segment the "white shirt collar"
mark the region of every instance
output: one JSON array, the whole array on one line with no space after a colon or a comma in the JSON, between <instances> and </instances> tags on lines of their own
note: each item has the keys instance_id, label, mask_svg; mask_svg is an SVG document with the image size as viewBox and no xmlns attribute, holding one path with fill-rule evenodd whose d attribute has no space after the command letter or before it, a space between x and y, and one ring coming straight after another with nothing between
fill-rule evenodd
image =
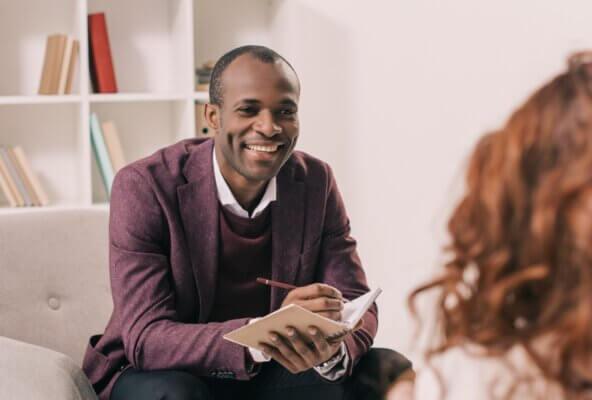
<instances>
[{"instance_id":1,"label":"white shirt collar","mask_svg":"<svg viewBox=\"0 0 592 400\"><path fill-rule=\"evenodd\" d=\"M227 183L221 173L214 149L213 154L213 166L218 199L225 208L238 216L246 218L254 218L263 212L271 202L275 201L277 197L277 190L276 177L271 178L267 185L265 192L259 203L251 216L242 207L235 198Z\"/></svg>"}]
</instances>

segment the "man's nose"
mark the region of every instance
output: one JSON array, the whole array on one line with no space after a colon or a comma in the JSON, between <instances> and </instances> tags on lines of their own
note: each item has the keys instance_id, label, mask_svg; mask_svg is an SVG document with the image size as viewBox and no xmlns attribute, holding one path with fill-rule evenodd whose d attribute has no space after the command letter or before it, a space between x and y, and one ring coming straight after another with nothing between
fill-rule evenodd
<instances>
[{"instance_id":1,"label":"man's nose","mask_svg":"<svg viewBox=\"0 0 592 400\"><path fill-rule=\"evenodd\" d=\"M273 114L267 110L262 110L259 114L254 127L256 131L264 135L269 137L273 136L282 132L281 126L275 122Z\"/></svg>"}]
</instances>

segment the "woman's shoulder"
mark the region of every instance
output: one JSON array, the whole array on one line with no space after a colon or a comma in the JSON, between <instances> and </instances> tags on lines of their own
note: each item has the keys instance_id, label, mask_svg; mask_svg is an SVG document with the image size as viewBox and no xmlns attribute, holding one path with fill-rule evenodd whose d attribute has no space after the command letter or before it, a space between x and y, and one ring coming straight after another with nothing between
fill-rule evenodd
<instances>
[{"instance_id":1,"label":"woman's shoulder","mask_svg":"<svg viewBox=\"0 0 592 400\"><path fill-rule=\"evenodd\" d=\"M544 382L535 367L531 364L523 351L516 349L512 351L505 357L487 357L481 354L475 349L463 349L457 348L432 358L429 363L424 363L418 368L415 383L415 400L457 399L486 400L505 397L512 390L515 398L537 398L535 393L544 393L544 398L560 399L561 395L557 388ZM547 397L553 391L557 396ZM516 385L517 381L524 384Z\"/></svg>"},{"instance_id":2,"label":"woman's shoulder","mask_svg":"<svg viewBox=\"0 0 592 400\"><path fill-rule=\"evenodd\" d=\"M415 385L415 398L423 400L440 399L471 399L478 400L491 398L488 394L492 382L501 379L504 372L498 360L476 356L461 349L452 349L441 355L435 356L418 368Z\"/></svg>"}]
</instances>

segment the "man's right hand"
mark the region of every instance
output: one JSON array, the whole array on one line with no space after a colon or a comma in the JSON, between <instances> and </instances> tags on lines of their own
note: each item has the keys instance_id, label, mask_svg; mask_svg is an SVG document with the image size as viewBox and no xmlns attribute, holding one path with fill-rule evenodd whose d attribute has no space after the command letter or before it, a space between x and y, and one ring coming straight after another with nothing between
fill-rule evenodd
<instances>
[{"instance_id":1,"label":"man's right hand","mask_svg":"<svg viewBox=\"0 0 592 400\"><path fill-rule=\"evenodd\" d=\"M329 285L319 283L315 283L307 286L299 287L290 291L284 300L281 306L283 307L290 304L296 304L308 310L319 314L323 316L337 321L341 321L341 312L343 308L343 298L341 292L335 288Z\"/></svg>"}]
</instances>

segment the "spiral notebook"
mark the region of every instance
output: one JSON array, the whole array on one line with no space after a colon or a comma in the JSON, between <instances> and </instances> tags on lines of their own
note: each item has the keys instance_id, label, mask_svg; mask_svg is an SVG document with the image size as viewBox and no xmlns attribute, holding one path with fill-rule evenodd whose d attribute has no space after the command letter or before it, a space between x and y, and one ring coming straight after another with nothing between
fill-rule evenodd
<instances>
[{"instance_id":1,"label":"spiral notebook","mask_svg":"<svg viewBox=\"0 0 592 400\"><path fill-rule=\"evenodd\" d=\"M345 303L342 312L342 321L336 321L329 319L293 304L289 305L269 314L254 322L237 329L225 335L224 339L246 347L259 348L260 342L269 340L269 331L275 331L287 337L286 327L291 326L304 333L309 326L317 326L329 342L336 340L352 330L382 291L379 287L351 301Z\"/></svg>"}]
</instances>

